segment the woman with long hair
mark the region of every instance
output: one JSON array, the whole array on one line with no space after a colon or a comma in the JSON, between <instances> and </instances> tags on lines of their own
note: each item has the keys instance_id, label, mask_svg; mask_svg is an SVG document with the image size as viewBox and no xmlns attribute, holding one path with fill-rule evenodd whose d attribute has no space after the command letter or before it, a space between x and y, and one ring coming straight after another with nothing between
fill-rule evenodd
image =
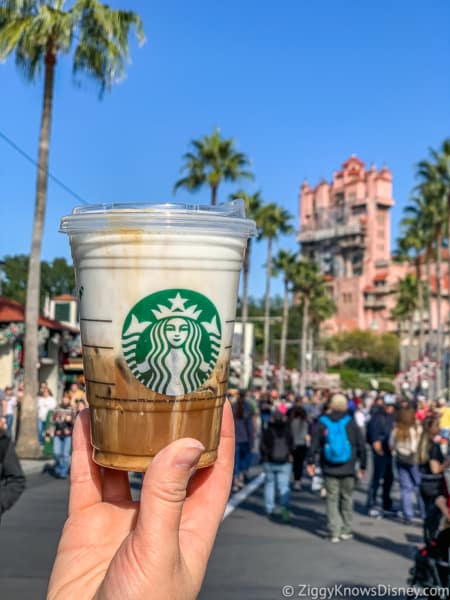
<instances>
[{"instance_id":1,"label":"woman with long hair","mask_svg":"<svg viewBox=\"0 0 450 600\"><path fill-rule=\"evenodd\" d=\"M425 505L424 536L425 542L428 543L436 537L442 515L449 519L449 513L447 507L447 498L448 494L443 473L450 465L450 459L444 457L440 447L440 416L432 413L423 420L423 428L418 447L418 460L421 477L420 490Z\"/></svg>"},{"instance_id":2,"label":"woman with long hair","mask_svg":"<svg viewBox=\"0 0 450 600\"><path fill-rule=\"evenodd\" d=\"M395 424L391 436L390 446L395 457L400 488L403 516L405 524L411 524L414 516L414 496L416 497L419 510L423 519L425 515L423 503L419 490L420 480L420 475L417 460L417 452L420 435L420 429L416 423L415 412L413 408L406 408L404 407L399 409L396 415Z\"/></svg>"},{"instance_id":3,"label":"woman with long hair","mask_svg":"<svg viewBox=\"0 0 450 600\"><path fill-rule=\"evenodd\" d=\"M305 409L298 403L294 408L291 417L290 426L293 443L293 468L294 478L293 489L297 491L301 490L301 481L304 463L310 441L309 428L309 423Z\"/></svg>"}]
</instances>

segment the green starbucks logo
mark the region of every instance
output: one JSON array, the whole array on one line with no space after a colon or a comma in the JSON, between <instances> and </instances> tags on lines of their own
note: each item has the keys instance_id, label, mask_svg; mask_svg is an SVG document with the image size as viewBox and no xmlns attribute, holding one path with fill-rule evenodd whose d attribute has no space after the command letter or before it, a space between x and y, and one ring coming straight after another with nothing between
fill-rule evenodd
<instances>
[{"instance_id":1,"label":"green starbucks logo","mask_svg":"<svg viewBox=\"0 0 450 600\"><path fill-rule=\"evenodd\" d=\"M190 393L199 388L209 377L217 361L221 343L221 323L217 309L207 297L195 291L184 289L170 289L157 292L142 299L131 309L124 322L122 332L122 349L126 362L136 378L148 388L160 394L175 395Z\"/></svg>"}]
</instances>

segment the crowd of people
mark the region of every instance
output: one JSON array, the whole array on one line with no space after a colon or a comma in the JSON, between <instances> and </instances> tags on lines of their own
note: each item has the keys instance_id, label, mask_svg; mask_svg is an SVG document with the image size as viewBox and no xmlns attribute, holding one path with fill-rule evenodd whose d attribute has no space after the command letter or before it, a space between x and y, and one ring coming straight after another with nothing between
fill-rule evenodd
<instances>
[{"instance_id":1,"label":"crowd of people","mask_svg":"<svg viewBox=\"0 0 450 600\"><path fill-rule=\"evenodd\" d=\"M66 479L69 473L72 444L72 432L76 415L87 406L86 395L83 385L79 383L71 383L63 393L60 403L58 403L46 381L40 384L39 393L36 399L36 405L38 421L36 434L43 456L50 459L54 458L54 464L50 466L45 465L45 471L57 478ZM24 392L22 381L15 388L7 385L0 399L0 417L4 422L4 433L11 441L15 441L19 434L21 405Z\"/></svg>"},{"instance_id":2,"label":"crowd of people","mask_svg":"<svg viewBox=\"0 0 450 600\"><path fill-rule=\"evenodd\" d=\"M280 397L275 390L265 393L255 390L249 392L231 393L236 434L236 452L233 491L238 491L248 479L250 466L261 462L265 473L264 505L267 516L274 519L276 490L278 494L279 511L283 522L290 522L290 495L299 491L306 474L312 479L307 483L325 499L330 541L335 543L352 538L353 494L356 482L364 479L369 461L371 466L367 490L366 511L371 518L396 517L409 526L416 519L422 519L426 544L436 538L440 529L450 526L450 504L446 478L450 463L447 455L450 426L450 407L443 398L436 401L428 401L424 398L373 391L341 391L319 390L300 398L291 391ZM400 505L396 507L391 496L395 473L400 487Z\"/></svg>"},{"instance_id":3,"label":"crowd of people","mask_svg":"<svg viewBox=\"0 0 450 600\"><path fill-rule=\"evenodd\" d=\"M450 463L447 450L450 433L450 408L444 399L429 402L425 398L379 392L317 390L301 397L290 391L281 396L274 390L264 393L256 389L249 391L230 391L230 396L234 420L236 441L232 493L238 492L249 480L251 467L261 462L265 475L264 490L264 506L267 516L272 519L277 511L276 502L277 496L281 518L286 523L290 521L290 500L292 493L298 493L309 476L309 485L325 499L330 540L335 543L352 538L353 494L357 481L364 479L369 461L371 465L371 476L367 486L367 514L374 519L392 515L410 525L416 517L423 520L425 543L433 540L442 526L450 523L450 504L446 478ZM77 414L88 405L82 384L73 383L64 391L61 402L57 403L46 382L42 382L36 402L38 421L37 434L44 456L53 457L53 464L45 468L55 478L66 479L69 475L73 425ZM23 385L19 384L15 390L7 386L0 401L0 416L3 423L2 436L12 441L17 437ZM395 507L391 497L395 472L400 490L400 506Z\"/></svg>"}]
</instances>

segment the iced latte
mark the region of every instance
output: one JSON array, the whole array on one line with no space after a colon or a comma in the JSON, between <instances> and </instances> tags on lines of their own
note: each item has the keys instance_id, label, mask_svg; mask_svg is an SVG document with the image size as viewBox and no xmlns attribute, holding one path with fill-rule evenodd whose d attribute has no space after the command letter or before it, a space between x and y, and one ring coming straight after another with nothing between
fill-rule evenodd
<instances>
[{"instance_id":1,"label":"iced latte","mask_svg":"<svg viewBox=\"0 0 450 600\"><path fill-rule=\"evenodd\" d=\"M248 237L254 234L254 223L245 218L242 202L236 201L215 207L189 206L179 204L157 205L104 205L79 208L62 220L61 230L69 234L78 288L84 371L90 408L94 460L102 466L144 472L155 453L178 437L194 437L206 446L198 466L209 466L216 459L226 390L240 272Z\"/></svg>"}]
</instances>

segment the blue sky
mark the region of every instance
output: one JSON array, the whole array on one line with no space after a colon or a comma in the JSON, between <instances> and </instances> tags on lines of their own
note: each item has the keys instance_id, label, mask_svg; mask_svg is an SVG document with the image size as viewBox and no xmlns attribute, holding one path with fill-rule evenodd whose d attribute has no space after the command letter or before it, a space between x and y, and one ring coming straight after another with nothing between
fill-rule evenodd
<instances>
[{"instance_id":1,"label":"blue sky","mask_svg":"<svg viewBox=\"0 0 450 600\"><path fill-rule=\"evenodd\" d=\"M375 2L320 0L315 1L219 0L113 0L112 6L137 10L144 20L147 42L140 50L134 42L127 78L100 101L90 81L77 88L72 85L70 58L63 57L58 61L50 162L52 172L88 201L173 201L172 189L190 140L208 133L217 125L224 136L236 138L239 149L251 156L256 182L245 186L248 190L261 189L265 201L281 203L292 213L298 226L298 188L305 176L313 185L322 177L328 178L352 152L367 163L388 164L394 175L393 239L401 211L414 183L414 164L449 134L450 88L450 3L446 0L379 0ZM34 202L35 170L0 139L0 255L29 252ZM0 130L36 157L43 81L27 85L11 60L0 66ZM69 213L77 201L50 182L42 258L69 257L68 242L58 231L60 217ZM261 297L264 287L265 243L256 244L252 262L251 293ZM197 202L209 202L208 190L194 195ZM295 238L280 240L278 246L295 248ZM222 201L236 186L225 186L219 191ZM175 200L194 200L191 194L179 191ZM281 282L274 281L273 290L281 291Z\"/></svg>"}]
</instances>

